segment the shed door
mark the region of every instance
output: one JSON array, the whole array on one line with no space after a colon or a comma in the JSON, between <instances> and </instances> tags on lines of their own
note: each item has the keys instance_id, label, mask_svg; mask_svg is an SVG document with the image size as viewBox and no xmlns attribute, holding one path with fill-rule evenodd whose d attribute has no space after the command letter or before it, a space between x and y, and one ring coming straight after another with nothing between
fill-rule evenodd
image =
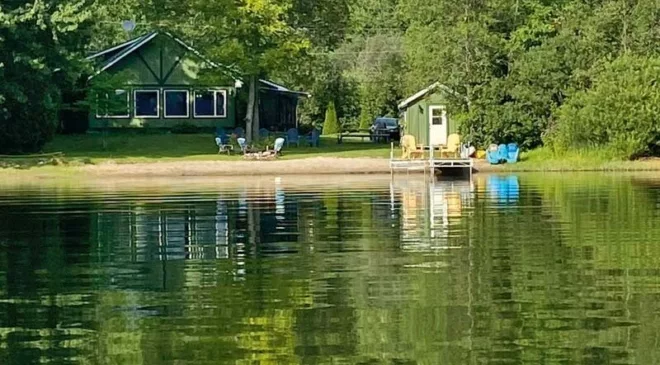
<instances>
[{"instance_id":1,"label":"shed door","mask_svg":"<svg viewBox=\"0 0 660 365\"><path fill-rule=\"evenodd\" d=\"M447 144L448 130L448 125L446 113L444 106L429 106L429 143L434 146L445 145Z\"/></svg>"}]
</instances>

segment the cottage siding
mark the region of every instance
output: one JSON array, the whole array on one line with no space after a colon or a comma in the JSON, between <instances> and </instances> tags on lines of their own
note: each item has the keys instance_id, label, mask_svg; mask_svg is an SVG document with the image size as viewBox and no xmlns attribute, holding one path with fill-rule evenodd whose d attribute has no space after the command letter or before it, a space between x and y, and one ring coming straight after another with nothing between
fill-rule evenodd
<instances>
[{"instance_id":1,"label":"cottage siding","mask_svg":"<svg viewBox=\"0 0 660 365\"><path fill-rule=\"evenodd\" d=\"M429 113L430 106L447 106L447 101L441 90L437 90L411 104L404 110L405 118L405 133L414 136L418 144L429 145L429 134L430 130ZM458 133L459 127L457 123L447 114L448 134Z\"/></svg>"},{"instance_id":2,"label":"cottage siding","mask_svg":"<svg viewBox=\"0 0 660 365\"><path fill-rule=\"evenodd\" d=\"M124 128L149 128L170 129L178 125L188 124L203 128L214 129L219 127L232 128L236 126L236 107L235 102L236 90L232 81L227 77L219 78L216 72L200 58L182 46L170 37L160 33L155 39L129 55L104 72L113 73L125 72L130 75L130 80L126 86L130 94L129 112L130 118L96 118L96 111L92 111L89 125L91 129ZM208 90L208 88L226 90L227 104L226 117L200 118L194 118L194 90ZM160 103L159 118L134 118L134 97L133 90L159 90ZM189 118L165 118L164 113L165 97L164 90L189 90ZM216 77L207 77L207 72Z\"/></svg>"}]
</instances>

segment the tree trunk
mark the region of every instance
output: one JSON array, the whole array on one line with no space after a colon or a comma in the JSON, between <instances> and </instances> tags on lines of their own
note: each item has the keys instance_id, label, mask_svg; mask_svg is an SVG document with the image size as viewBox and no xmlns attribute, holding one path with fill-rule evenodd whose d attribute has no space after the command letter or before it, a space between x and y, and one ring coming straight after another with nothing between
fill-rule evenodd
<instances>
[{"instance_id":1,"label":"tree trunk","mask_svg":"<svg viewBox=\"0 0 660 365\"><path fill-rule=\"evenodd\" d=\"M252 142L254 140L258 137L259 125L259 103L258 76L249 76L249 92L247 109L246 118L246 138L248 142Z\"/></svg>"}]
</instances>

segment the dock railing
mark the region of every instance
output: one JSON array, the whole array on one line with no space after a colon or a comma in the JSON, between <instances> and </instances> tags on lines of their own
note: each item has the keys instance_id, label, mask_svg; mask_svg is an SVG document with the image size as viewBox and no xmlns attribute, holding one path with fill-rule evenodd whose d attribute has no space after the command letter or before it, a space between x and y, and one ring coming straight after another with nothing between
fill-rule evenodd
<instances>
[{"instance_id":1,"label":"dock railing","mask_svg":"<svg viewBox=\"0 0 660 365\"><path fill-rule=\"evenodd\" d=\"M472 158L455 157L451 158L436 158L435 153L437 147L431 144L427 147L423 148L422 158L418 159L411 159L395 158L394 143L391 143L390 158L390 166L392 174L397 170L404 170L408 171L421 170L425 171L430 170L457 169L469 169L470 178L471 177L474 164ZM429 154L426 158L425 153L427 149Z\"/></svg>"}]
</instances>

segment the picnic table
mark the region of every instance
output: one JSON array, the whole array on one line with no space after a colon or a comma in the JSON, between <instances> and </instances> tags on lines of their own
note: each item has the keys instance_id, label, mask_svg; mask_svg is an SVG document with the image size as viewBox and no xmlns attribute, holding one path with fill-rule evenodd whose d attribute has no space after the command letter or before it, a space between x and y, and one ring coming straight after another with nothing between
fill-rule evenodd
<instances>
[{"instance_id":1,"label":"picnic table","mask_svg":"<svg viewBox=\"0 0 660 365\"><path fill-rule=\"evenodd\" d=\"M389 142L390 138L389 133L374 133L369 130L371 129L361 129L357 130L352 130L341 132L337 135L337 143L342 145L344 137L357 138L361 138L363 143L365 138L370 138L374 143L378 142L382 138Z\"/></svg>"}]
</instances>

